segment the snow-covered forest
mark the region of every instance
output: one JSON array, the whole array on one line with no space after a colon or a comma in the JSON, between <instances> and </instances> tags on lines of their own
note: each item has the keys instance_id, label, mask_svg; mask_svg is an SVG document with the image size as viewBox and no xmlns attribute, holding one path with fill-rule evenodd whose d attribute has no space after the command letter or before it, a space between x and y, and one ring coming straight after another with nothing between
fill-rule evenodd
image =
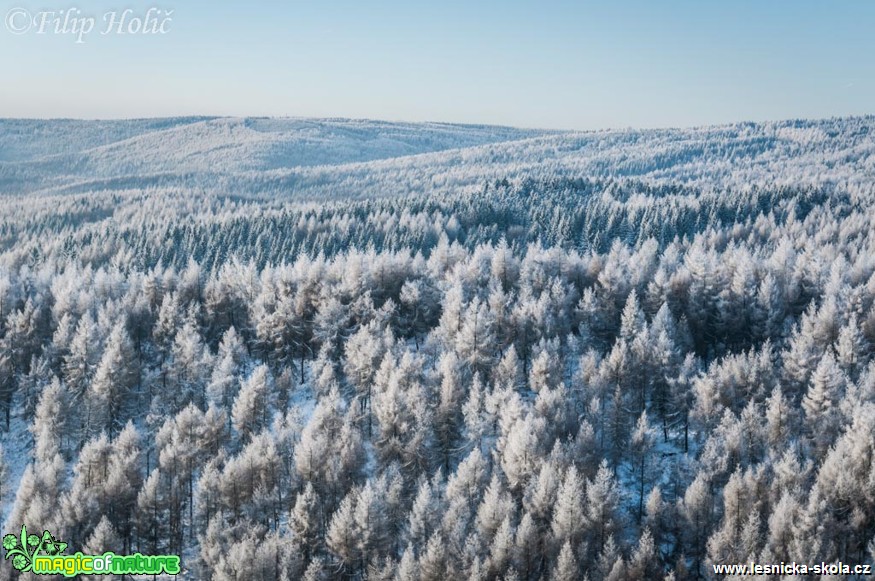
<instances>
[{"instance_id":1,"label":"snow-covered forest","mask_svg":"<svg viewBox=\"0 0 875 581\"><path fill-rule=\"evenodd\" d=\"M122 122L0 121L0 478L5 531L45 528L84 551L180 555L186 579L548 580L711 579L714 563L872 563L875 558L875 116L667 130L562 133L492 127L350 121L193 118Z\"/></svg>"}]
</instances>

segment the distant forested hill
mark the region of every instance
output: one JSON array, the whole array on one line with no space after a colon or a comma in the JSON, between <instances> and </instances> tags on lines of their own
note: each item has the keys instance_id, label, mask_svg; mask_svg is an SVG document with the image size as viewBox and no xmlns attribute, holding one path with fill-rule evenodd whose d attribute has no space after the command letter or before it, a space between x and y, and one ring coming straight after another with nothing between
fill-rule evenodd
<instances>
[{"instance_id":1,"label":"distant forested hill","mask_svg":"<svg viewBox=\"0 0 875 581\"><path fill-rule=\"evenodd\" d=\"M492 127L338 120L188 119L107 122L0 120L0 494L6 531L48 529L76 550L180 554L187 579L537 580L716 579L715 564L873 564L875 543L875 116L652 131L544 132Z\"/></svg>"}]
</instances>

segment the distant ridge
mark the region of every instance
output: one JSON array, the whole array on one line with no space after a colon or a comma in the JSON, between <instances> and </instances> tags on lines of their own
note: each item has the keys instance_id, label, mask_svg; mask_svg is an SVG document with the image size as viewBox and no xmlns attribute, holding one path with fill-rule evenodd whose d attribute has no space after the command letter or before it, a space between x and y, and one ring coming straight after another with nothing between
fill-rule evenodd
<instances>
[{"instance_id":1,"label":"distant ridge","mask_svg":"<svg viewBox=\"0 0 875 581\"><path fill-rule=\"evenodd\" d=\"M443 189L477 186L487 180L525 176L634 177L660 183L678 181L712 187L736 187L787 181L812 185L875 180L875 116L790 121L760 123L747 122L698 128L568 132L519 129L494 126L337 119L191 117L121 121L35 120L0 120L0 194L67 193L160 186L207 189L247 196L285 196L313 200L427 194Z\"/></svg>"}]
</instances>

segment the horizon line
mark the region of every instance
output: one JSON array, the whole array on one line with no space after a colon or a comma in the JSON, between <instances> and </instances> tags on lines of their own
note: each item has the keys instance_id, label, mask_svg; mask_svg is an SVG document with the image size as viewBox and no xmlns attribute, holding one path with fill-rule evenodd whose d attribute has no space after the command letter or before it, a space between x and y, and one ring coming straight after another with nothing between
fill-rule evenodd
<instances>
[{"instance_id":1,"label":"horizon line","mask_svg":"<svg viewBox=\"0 0 875 581\"><path fill-rule=\"evenodd\" d=\"M695 130L751 124L760 125L772 123L807 122L813 123L837 120L858 119L869 119L875 117L874 113L823 116L825 117L792 117L755 120L751 119L744 119L726 122L689 125L631 126L609 126L597 128L567 128L533 127L491 123L481 123L429 120L382 119L365 117L270 115L213 115L193 114L120 117L10 117L0 116L0 121L85 122L127 122L189 119L198 121L259 119L264 120L285 120L327 122L357 122L380 123L400 125L443 125L459 127L482 127L562 133L589 133L606 132Z\"/></svg>"}]
</instances>

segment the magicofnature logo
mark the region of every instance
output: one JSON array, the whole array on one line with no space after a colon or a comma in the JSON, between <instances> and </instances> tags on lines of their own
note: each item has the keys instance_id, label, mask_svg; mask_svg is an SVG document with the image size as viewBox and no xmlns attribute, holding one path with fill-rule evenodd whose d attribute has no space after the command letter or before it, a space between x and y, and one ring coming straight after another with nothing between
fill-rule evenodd
<instances>
[{"instance_id":1,"label":"magicofnature logo","mask_svg":"<svg viewBox=\"0 0 875 581\"><path fill-rule=\"evenodd\" d=\"M23 572L32 571L34 558L42 554L48 557L61 556L66 549L67 543L61 542L54 538L52 534L46 530L41 537L34 534L28 535L24 524L21 530L20 537L13 534L6 534L2 540L2 546L6 551L5 560L12 559L12 566L19 571Z\"/></svg>"},{"instance_id":2,"label":"magicofnature logo","mask_svg":"<svg viewBox=\"0 0 875 581\"><path fill-rule=\"evenodd\" d=\"M89 555L78 552L72 555L64 554L69 544L57 540L48 530L44 530L42 535L28 534L26 526L22 525L20 535L10 534L3 536L2 545L6 552L5 559L11 561L13 567L20 572L29 572L39 575L62 575L66 577L74 577L78 575L103 575L107 574L126 575L151 575L166 574L175 575L180 572L180 558L176 555L144 555L137 553L130 555L118 555L111 551L98 555Z\"/></svg>"}]
</instances>

